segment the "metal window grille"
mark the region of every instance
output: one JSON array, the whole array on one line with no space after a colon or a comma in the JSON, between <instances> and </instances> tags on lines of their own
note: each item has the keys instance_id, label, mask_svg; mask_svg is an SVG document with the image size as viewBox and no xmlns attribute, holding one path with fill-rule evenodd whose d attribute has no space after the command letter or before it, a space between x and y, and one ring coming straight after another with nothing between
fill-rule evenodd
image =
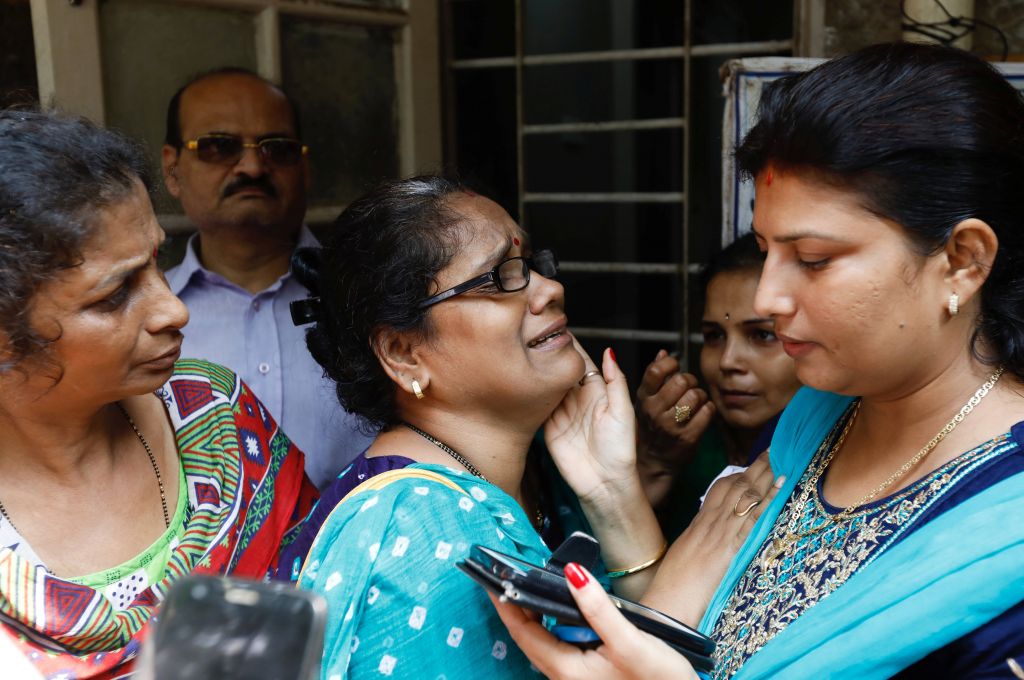
<instances>
[{"instance_id":1,"label":"metal window grille","mask_svg":"<svg viewBox=\"0 0 1024 680\"><path fill-rule=\"evenodd\" d=\"M527 205L541 203L587 203L620 204L658 203L680 205L682 218L681 251L670 255L672 261L657 263L629 262L568 261L560 263L565 272L590 272L618 275L626 274L676 278L683 293L678 303L682 310L681 325L676 331L635 328L573 327L573 332L580 338L677 343L684 356L689 356L689 344L701 342L700 334L690 334L690 280L700 269L691 256L690 219L687 203L690 180L691 127L688 123L693 105L691 89L691 62L696 57L763 55L790 53L794 50L794 40L705 44L693 45L691 37L693 0L685 0L683 35L683 45L664 47L536 54L524 54L524 0L515 0L515 50L513 56L455 59L449 36L448 59L449 76L458 71L486 69L515 69L516 143L516 172L520 221L527 229ZM682 116L676 117L540 124L527 124L524 120L524 70L534 66L645 61L643 60L679 60L682 65ZM531 161L523 143L530 136L570 133L584 134L678 128L683 136L676 161L681 169L682 186L676 191L642 192L541 192L530 190L526 182L526 169ZM452 22L452 0L446 0L445 22L450 37ZM458 133L449 126L449 135Z\"/></svg>"}]
</instances>

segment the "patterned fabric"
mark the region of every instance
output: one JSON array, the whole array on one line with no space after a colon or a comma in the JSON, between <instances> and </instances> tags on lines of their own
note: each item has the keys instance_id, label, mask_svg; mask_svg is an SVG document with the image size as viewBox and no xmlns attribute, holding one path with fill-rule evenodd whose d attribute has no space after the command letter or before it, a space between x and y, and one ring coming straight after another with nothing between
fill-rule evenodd
<instances>
[{"instance_id":1,"label":"patterned fabric","mask_svg":"<svg viewBox=\"0 0 1024 680\"><path fill-rule=\"evenodd\" d=\"M835 523L830 519L843 510L827 504L822 495L821 467L840 430L850 416L848 412L824 442L794 491L791 503L786 506L747 572L740 580L712 635L717 642L714 678L729 678L756 652L806 610L841 587L852 575L869 564L915 526L927 509L939 502L974 470L1017 446L1008 435L1002 435L963 454L900 492L868 505L847 522ZM801 537L783 556L776 559L775 541L781 541L791 533Z\"/></svg>"},{"instance_id":2,"label":"patterned fabric","mask_svg":"<svg viewBox=\"0 0 1024 680\"><path fill-rule=\"evenodd\" d=\"M185 529L188 509L184 470L179 467L179 492L175 512L166 531L152 544L141 553L124 563L102 571L77 577L67 577L69 582L90 587L101 592L115 609L124 610L133 603L138 594L163 578L165 568ZM6 518L0 516L0 545L10 549L18 556L34 566L41 566L48 569L29 544Z\"/></svg>"},{"instance_id":3,"label":"patterned fabric","mask_svg":"<svg viewBox=\"0 0 1024 680\"><path fill-rule=\"evenodd\" d=\"M300 450L304 452L307 475L320 489L328 485L346 465L368 446L372 439L360 431L361 419L344 411L338 403L333 384L307 350L305 341L306 327L297 327L291 321L289 302L308 297L309 292L289 271L263 291L254 294L202 266L197 251L199 234L190 237L182 264L166 271L169 288L189 307L190 319L182 347L183 356L200 358L231 367L260 399ZM305 225L300 232L297 247L314 247L320 244Z\"/></svg>"},{"instance_id":4,"label":"patterned fabric","mask_svg":"<svg viewBox=\"0 0 1024 680\"><path fill-rule=\"evenodd\" d=\"M170 587L180 576L194 572L264 578L275 569L279 547L294 539L298 523L311 509L317 493L304 475L302 456L247 387L231 371L202 361L184 360L177 363L173 376L157 394L163 399L173 424L187 495L185 524L160 580L137 593L127 607L119 610L98 590L50 575L44 566L24 558L9 548L0 548L0 634L9 635L46 678L113 678L128 671L156 607Z\"/></svg>"},{"instance_id":5,"label":"patterned fabric","mask_svg":"<svg viewBox=\"0 0 1024 680\"><path fill-rule=\"evenodd\" d=\"M1008 437L999 437L965 454L908 491L897 494L897 503L885 498L868 509L853 533L827 532L764 569L760 558L783 522L788 530L790 520L817 522L816 508L805 505L796 485L807 482L806 471L820 462L820 447L850 405L850 398L802 387L784 413L771 444L772 468L787 480L744 543L714 595L699 628L712 633L731 614L730 604L740 588L763 588L766 581L784 571L789 591L776 590L771 606L785 615L789 602L804 598L798 615L792 614L738 669L732 678L819 678L870 680L890 678L942 648L971 652L972 643L961 644L976 636L1006 639L1008 631L992 628L1015 618L1002 616L1024 601L1024 524L1007 519L1024 516L1024 424L1015 425ZM850 547L853 535L870 539L865 554L846 550L860 564L835 588L821 580L820 542ZM735 639L765 631L751 615L748 630L731 626ZM1021 644L1004 646L1007 656L1019 656L1023 650ZM832 574L844 575L837 559ZM761 606L761 602L745 602L747 610ZM802 565L794 572L785 558ZM822 512L833 513L839 509L822 506ZM814 603L806 596L817 588ZM718 641L731 648L736 640ZM870 532L874 521L878 534Z\"/></svg>"},{"instance_id":6,"label":"patterned fabric","mask_svg":"<svg viewBox=\"0 0 1024 680\"><path fill-rule=\"evenodd\" d=\"M313 545L298 584L320 592L328 601L328 619L322 673L324 680L390 677L397 678L522 678L532 676L529 662L512 642L484 591L453 565L468 554L471 544L478 543L540 565L551 555L519 505L499 488L465 473L437 465L415 464L404 468L434 471L458 486L461 492L434 481L399 479L378 490L362 491L334 508Z\"/></svg>"},{"instance_id":7,"label":"patterned fabric","mask_svg":"<svg viewBox=\"0 0 1024 680\"><path fill-rule=\"evenodd\" d=\"M414 464L414 460L401 456L376 456L368 458L365 453L359 455L322 494L313 510L302 523L299 532L294 541L282 551L278 570L275 576L277 580L296 582L303 564L320 529L336 505L350 492L361 483L383 472L399 469Z\"/></svg>"}]
</instances>

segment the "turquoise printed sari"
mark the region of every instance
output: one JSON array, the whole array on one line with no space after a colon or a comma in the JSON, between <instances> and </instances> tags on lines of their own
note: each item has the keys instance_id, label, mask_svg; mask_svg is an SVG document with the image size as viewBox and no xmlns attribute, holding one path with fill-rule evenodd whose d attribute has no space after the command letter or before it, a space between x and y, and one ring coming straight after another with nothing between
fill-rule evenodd
<instances>
[{"instance_id":1,"label":"turquoise printed sari","mask_svg":"<svg viewBox=\"0 0 1024 680\"><path fill-rule=\"evenodd\" d=\"M526 658L513 643L484 590L453 566L477 543L543 565L551 555L520 506L500 488L466 473L436 465L416 464L403 468L408 471L423 470L441 475L447 482L402 477L376 490L359 491L336 506L313 543L297 585L320 592L329 602L322 676L325 680L389 677L456 680L462 678L522 678L534 675Z\"/></svg>"},{"instance_id":2,"label":"turquoise printed sari","mask_svg":"<svg viewBox=\"0 0 1024 680\"><path fill-rule=\"evenodd\" d=\"M854 575L836 591L805 612L755 653L733 678L739 680L758 678L819 678L871 680L890 677L930 653L978 628L1024 599L1024 500L1024 472L1002 480L928 522ZM850 403L851 398L802 387L785 411L771 443L771 463L776 475L786 475L787 481L772 504L768 507L732 563L700 625L701 632L711 632L737 584L769 532L818 447Z\"/></svg>"}]
</instances>

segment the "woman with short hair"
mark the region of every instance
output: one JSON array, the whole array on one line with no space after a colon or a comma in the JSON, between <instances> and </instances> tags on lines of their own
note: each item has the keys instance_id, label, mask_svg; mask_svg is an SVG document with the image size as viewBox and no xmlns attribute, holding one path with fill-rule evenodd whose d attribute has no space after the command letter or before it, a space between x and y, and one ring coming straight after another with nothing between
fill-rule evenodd
<instances>
[{"instance_id":1,"label":"woman with short hair","mask_svg":"<svg viewBox=\"0 0 1024 680\"><path fill-rule=\"evenodd\" d=\"M178 578L192 572L263 578L276 569L278 553L312 505L316 491L304 476L302 457L245 385L229 370L201 361L178 359L188 312L168 288L157 263L157 250L164 236L151 207L148 163L134 142L85 120L52 113L8 110L0 112L0 629L45 677L108 678L128 673L159 601Z\"/></svg>"}]
</instances>

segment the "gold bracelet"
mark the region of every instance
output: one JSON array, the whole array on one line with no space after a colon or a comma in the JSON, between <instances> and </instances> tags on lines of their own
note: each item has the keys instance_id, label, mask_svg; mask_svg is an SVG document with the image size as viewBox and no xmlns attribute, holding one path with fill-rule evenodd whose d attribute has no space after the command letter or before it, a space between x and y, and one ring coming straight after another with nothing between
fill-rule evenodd
<instances>
[{"instance_id":1,"label":"gold bracelet","mask_svg":"<svg viewBox=\"0 0 1024 680\"><path fill-rule=\"evenodd\" d=\"M650 567L662 559L667 551L668 545L666 541L653 558L634 566L622 569L614 570L609 570L606 575L610 578L619 578L634 574Z\"/></svg>"}]
</instances>

